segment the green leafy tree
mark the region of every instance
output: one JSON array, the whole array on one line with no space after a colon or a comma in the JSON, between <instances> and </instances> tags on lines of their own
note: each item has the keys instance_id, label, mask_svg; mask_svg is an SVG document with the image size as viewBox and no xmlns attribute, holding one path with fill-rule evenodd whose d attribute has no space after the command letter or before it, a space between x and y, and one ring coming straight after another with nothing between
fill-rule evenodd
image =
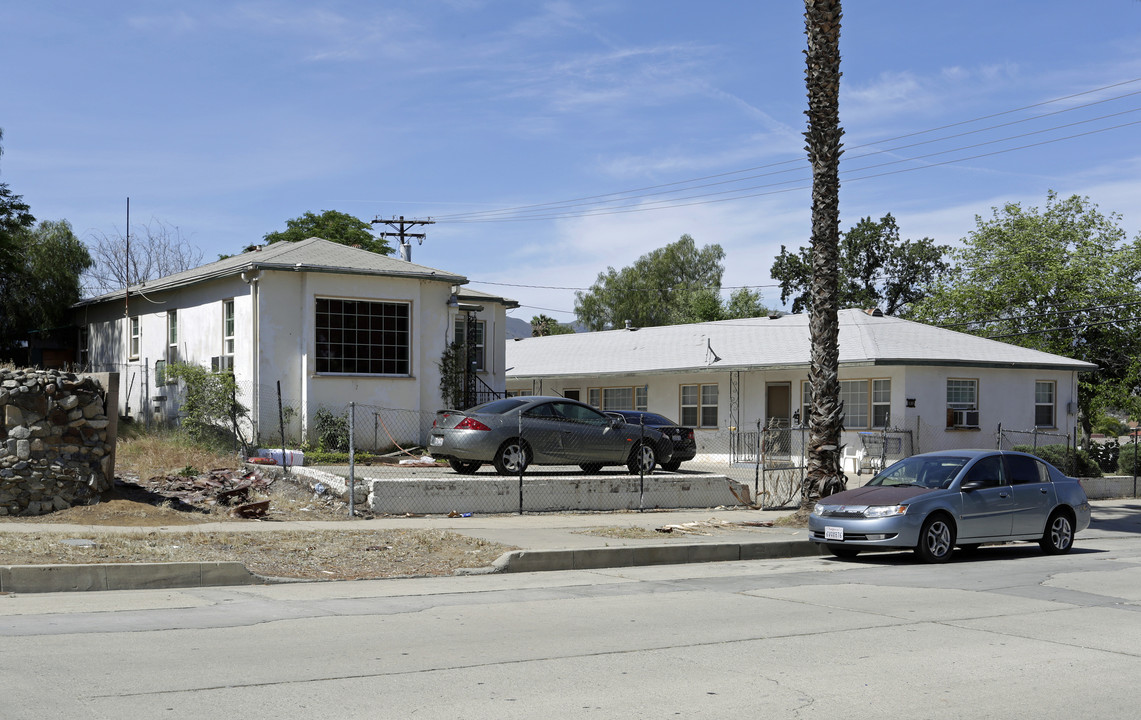
<instances>
[{"instance_id":1,"label":"green leafy tree","mask_svg":"<svg viewBox=\"0 0 1141 720\"><path fill-rule=\"evenodd\" d=\"M802 488L801 509L810 508L815 494L827 495L844 486L840 464L840 439L842 423L842 407L839 397L838 363L839 251L839 167L843 131L839 121L840 56L839 49L841 6L840 0L805 0L805 31L807 36L806 75L808 129L805 133L807 155L812 168L811 311L809 316L811 409L809 414L808 469Z\"/></svg>"},{"instance_id":2,"label":"green leafy tree","mask_svg":"<svg viewBox=\"0 0 1141 720\"><path fill-rule=\"evenodd\" d=\"M877 221L868 216L842 234L839 245L839 268L838 289L839 307L879 308L889 315L901 313L925 295L929 287L946 273L949 267L946 257L950 247L937 245L929 238L901 241L899 227L890 212ZM780 282L782 304L793 298L792 312L797 313L810 309L811 257L809 249L801 247L795 254L782 245L781 252L772 265L771 276Z\"/></svg>"},{"instance_id":3,"label":"green leafy tree","mask_svg":"<svg viewBox=\"0 0 1141 720\"><path fill-rule=\"evenodd\" d=\"M767 316L770 311L763 303L761 294L746 287L734 290L724 308L724 319L740 319Z\"/></svg>"},{"instance_id":4,"label":"green leafy tree","mask_svg":"<svg viewBox=\"0 0 1141 720\"><path fill-rule=\"evenodd\" d=\"M638 327L668 325L707 319L712 305L710 298L718 298L723 270L724 251L718 244L707 245L699 249L692 237L686 234L677 241L640 257L634 264L618 271L609 266L586 292L576 292L575 311L578 321L592 331L621 327L628 321Z\"/></svg>"},{"instance_id":5,"label":"green leafy tree","mask_svg":"<svg viewBox=\"0 0 1141 720\"><path fill-rule=\"evenodd\" d=\"M911 318L1097 364L1101 371L1079 374L1079 420L1088 439L1092 421L1105 407L1127 407L1134 404L1139 385L1137 357L1141 354L1141 333L1137 332L1138 301L1141 277L1141 235L1129 242L1116 214L1105 215L1087 198L1074 195L1064 200L1051 190L1044 209L1012 203L993 209L990 218L976 217L976 227L962 242L962 247L952 251L954 267L929 295L912 306Z\"/></svg>"},{"instance_id":6,"label":"green leafy tree","mask_svg":"<svg viewBox=\"0 0 1141 720\"><path fill-rule=\"evenodd\" d=\"M269 244L285 241L295 242L315 237L350 246L355 246L382 255L392 255L394 250L385 239L374 237L368 223L354 216L334 210L325 210L320 215L308 212L301 216L286 221L286 230L267 233L263 239Z\"/></svg>"}]
</instances>

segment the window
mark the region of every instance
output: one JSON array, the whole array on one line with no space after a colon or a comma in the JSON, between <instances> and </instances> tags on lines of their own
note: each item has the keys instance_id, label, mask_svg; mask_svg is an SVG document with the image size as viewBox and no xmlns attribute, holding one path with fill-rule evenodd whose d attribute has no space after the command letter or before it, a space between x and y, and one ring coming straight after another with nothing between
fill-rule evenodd
<instances>
[{"instance_id":1,"label":"window","mask_svg":"<svg viewBox=\"0 0 1141 720\"><path fill-rule=\"evenodd\" d=\"M947 428L979 428L979 416L977 400L978 396L978 381L971 379L947 379Z\"/></svg>"},{"instance_id":2,"label":"window","mask_svg":"<svg viewBox=\"0 0 1141 720\"><path fill-rule=\"evenodd\" d=\"M714 384L702 385L682 385L680 389L681 425L692 427L718 427L718 385Z\"/></svg>"},{"instance_id":3,"label":"window","mask_svg":"<svg viewBox=\"0 0 1141 720\"><path fill-rule=\"evenodd\" d=\"M867 428L869 420L868 415L869 410L868 397L868 381L864 380L840 381L840 398L843 410L843 424L846 429Z\"/></svg>"},{"instance_id":4,"label":"window","mask_svg":"<svg viewBox=\"0 0 1141 720\"><path fill-rule=\"evenodd\" d=\"M647 387L643 385L632 387L588 388L588 404L603 411L622 410L636 410L645 411L647 407Z\"/></svg>"},{"instance_id":5,"label":"window","mask_svg":"<svg viewBox=\"0 0 1141 720\"><path fill-rule=\"evenodd\" d=\"M80 329L79 336L79 362L84 371L89 370L89 354L90 332L89 327L85 326Z\"/></svg>"},{"instance_id":6,"label":"window","mask_svg":"<svg viewBox=\"0 0 1141 720\"><path fill-rule=\"evenodd\" d=\"M580 389L568 389L564 390L563 394L567 399L580 400Z\"/></svg>"},{"instance_id":7,"label":"window","mask_svg":"<svg viewBox=\"0 0 1141 720\"><path fill-rule=\"evenodd\" d=\"M178 361L178 320L177 311L173 310L167 312L167 346L166 359L168 363L173 363Z\"/></svg>"},{"instance_id":8,"label":"window","mask_svg":"<svg viewBox=\"0 0 1141 720\"><path fill-rule=\"evenodd\" d=\"M229 356L233 356L235 351L235 326L234 303L233 299L223 300L223 355Z\"/></svg>"},{"instance_id":9,"label":"window","mask_svg":"<svg viewBox=\"0 0 1141 720\"><path fill-rule=\"evenodd\" d=\"M140 331L139 318L136 316L129 318L129 359L138 360L140 351Z\"/></svg>"},{"instance_id":10,"label":"window","mask_svg":"<svg viewBox=\"0 0 1141 720\"><path fill-rule=\"evenodd\" d=\"M465 317L459 315L455 322L455 341L466 343L470 342L472 347L472 358L475 362L474 370L481 371L485 370L485 345L484 338L485 322L473 320L469 325L474 334L470 337L466 332L469 327Z\"/></svg>"},{"instance_id":11,"label":"window","mask_svg":"<svg viewBox=\"0 0 1141 720\"><path fill-rule=\"evenodd\" d=\"M889 426L890 422L891 384L891 379L878 379L872 381L872 428L885 428Z\"/></svg>"},{"instance_id":12,"label":"window","mask_svg":"<svg viewBox=\"0 0 1141 720\"><path fill-rule=\"evenodd\" d=\"M1055 383L1051 381L1036 381L1035 386L1035 427L1056 427L1055 416Z\"/></svg>"},{"instance_id":13,"label":"window","mask_svg":"<svg viewBox=\"0 0 1141 720\"><path fill-rule=\"evenodd\" d=\"M844 424L845 429L887 428L890 422L891 379L876 379L874 380L849 380L840 382L840 399L843 404ZM807 426L811 409L811 383L802 381L801 423Z\"/></svg>"},{"instance_id":14,"label":"window","mask_svg":"<svg viewBox=\"0 0 1141 720\"><path fill-rule=\"evenodd\" d=\"M317 373L346 374L410 375L411 335L409 302L380 302L317 298L315 330L316 338L316 369Z\"/></svg>"}]
</instances>

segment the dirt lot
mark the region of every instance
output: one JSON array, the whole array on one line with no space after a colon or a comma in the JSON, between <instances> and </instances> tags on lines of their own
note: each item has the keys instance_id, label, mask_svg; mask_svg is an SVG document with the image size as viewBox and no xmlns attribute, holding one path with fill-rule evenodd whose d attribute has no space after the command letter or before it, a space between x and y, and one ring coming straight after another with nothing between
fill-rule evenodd
<instances>
[{"instance_id":1,"label":"dirt lot","mask_svg":"<svg viewBox=\"0 0 1141 720\"><path fill-rule=\"evenodd\" d=\"M239 561L252 571L265 576L314 579L356 579L453 574L455 569L486 566L509 548L444 531L424 530L361 531L333 530L259 532L189 531L190 527L208 522L271 523L287 520L349 520L347 505L333 498L314 495L308 487L288 480L276 480L263 492L253 492L248 501L269 501L267 513L262 519L232 518L231 506L212 501L189 501L168 491L161 475L148 482L126 473L98 504L71 508L43 516L14 518L0 517L0 524L16 522L91 525L80 534L62 536L57 533L3 533L0 545L0 565L33 564L201 561ZM134 528L188 526L188 532L122 533L114 529L123 525ZM194 480L185 473L181 480Z\"/></svg>"}]
</instances>

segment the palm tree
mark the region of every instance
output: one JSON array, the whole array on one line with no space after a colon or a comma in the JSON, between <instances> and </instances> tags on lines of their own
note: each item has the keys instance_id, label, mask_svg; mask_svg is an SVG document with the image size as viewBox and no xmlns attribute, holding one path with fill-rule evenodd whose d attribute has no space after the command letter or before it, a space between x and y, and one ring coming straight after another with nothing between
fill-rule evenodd
<instances>
[{"instance_id":1,"label":"palm tree","mask_svg":"<svg viewBox=\"0 0 1141 720\"><path fill-rule=\"evenodd\" d=\"M806 78L808 100L806 146L813 173L812 196L812 270L810 322L811 362L809 375L812 397L809 427L808 470L802 490L802 508L808 508L819 494L827 494L843 484L840 462L840 439L842 412L839 396L838 363L839 171L842 129L839 122L840 55L839 50L840 22L842 14L840 0L805 0L806 33L808 40Z\"/></svg>"}]
</instances>

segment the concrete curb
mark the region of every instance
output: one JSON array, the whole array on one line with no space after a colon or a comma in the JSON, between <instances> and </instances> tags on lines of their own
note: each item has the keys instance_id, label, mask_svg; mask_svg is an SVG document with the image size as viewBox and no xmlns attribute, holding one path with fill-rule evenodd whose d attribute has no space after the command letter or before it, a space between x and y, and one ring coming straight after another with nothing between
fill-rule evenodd
<instances>
[{"instance_id":1,"label":"concrete curb","mask_svg":"<svg viewBox=\"0 0 1141 720\"><path fill-rule=\"evenodd\" d=\"M232 586L309 581L284 578L266 578L252 573L241 563L234 562L44 565L20 565L0 566L0 592L36 593L111 590L165 589L217 586ZM490 566L456 570L456 575L555 571L801 557L819 555L821 547L804 540L790 541L627 546L554 550L518 550L505 553Z\"/></svg>"},{"instance_id":2,"label":"concrete curb","mask_svg":"<svg viewBox=\"0 0 1141 720\"><path fill-rule=\"evenodd\" d=\"M0 566L0 592L20 592L27 593L113 590L158 589L265 584L268 580L252 573L243 564L236 562L177 562L171 563L52 565L18 565Z\"/></svg>"},{"instance_id":3,"label":"concrete curb","mask_svg":"<svg viewBox=\"0 0 1141 720\"><path fill-rule=\"evenodd\" d=\"M725 543L704 543L680 545L653 545L551 550L518 550L503 554L490 567L459 570L456 574L481 574L501 572L530 572L591 569L748 560L816 556L821 554L821 546L805 540L790 541Z\"/></svg>"}]
</instances>

